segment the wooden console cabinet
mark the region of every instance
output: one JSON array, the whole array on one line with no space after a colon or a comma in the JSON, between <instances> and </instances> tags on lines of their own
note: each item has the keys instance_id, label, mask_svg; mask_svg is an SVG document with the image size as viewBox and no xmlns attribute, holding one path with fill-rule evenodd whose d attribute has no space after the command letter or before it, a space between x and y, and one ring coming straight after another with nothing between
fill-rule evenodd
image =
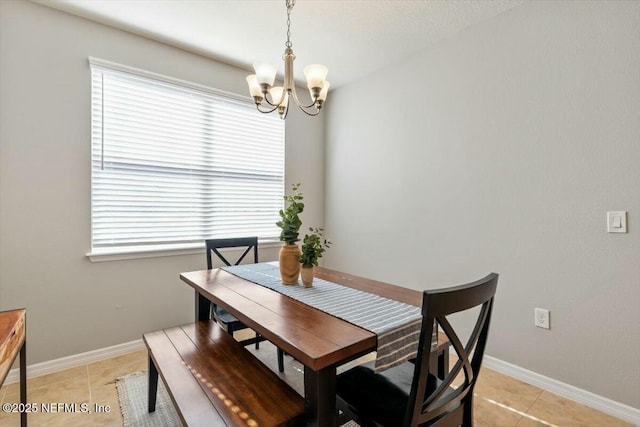
<instances>
[{"instance_id":1,"label":"wooden console cabinet","mask_svg":"<svg viewBox=\"0 0 640 427\"><path fill-rule=\"evenodd\" d=\"M19 368L20 370L20 400L23 408L25 407L27 398L26 391L26 311L23 309L0 312L0 385L2 385L10 369L18 354L20 354ZM26 410L21 410L21 427L27 427L27 414Z\"/></svg>"}]
</instances>

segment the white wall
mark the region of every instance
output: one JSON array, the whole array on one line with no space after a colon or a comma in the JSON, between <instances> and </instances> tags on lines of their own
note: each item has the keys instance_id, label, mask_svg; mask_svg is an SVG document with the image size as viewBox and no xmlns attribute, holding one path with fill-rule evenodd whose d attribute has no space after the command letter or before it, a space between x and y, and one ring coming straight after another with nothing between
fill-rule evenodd
<instances>
[{"instance_id":1,"label":"white wall","mask_svg":"<svg viewBox=\"0 0 640 427\"><path fill-rule=\"evenodd\" d=\"M436 288L468 282L495 270L501 275L487 353L496 358L640 409L640 105L640 1L534 1L471 28L404 61L333 92L327 121L326 194L325 226L334 243L326 258L326 266L418 289ZM629 234L606 234L607 210L628 210ZM551 331L534 328L534 306L551 309Z\"/></svg>"},{"instance_id":2,"label":"white wall","mask_svg":"<svg viewBox=\"0 0 640 427\"><path fill-rule=\"evenodd\" d=\"M193 292L177 278L180 272L205 268L204 248L202 254L134 260L92 263L84 256L90 249L90 75L88 57L92 56L245 95L247 91L245 77L248 72L143 38L26 1L0 1L0 310L26 306L28 319L29 365L139 339L144 332L191 321L193 317ZM294 182L303 182L308 209L303 218L306 224L323 225L324 122L292 111L286 130L286 172L287 188ZM277 259L275 248L261 248L261 260Z\"/></svg>"}]
</instances>

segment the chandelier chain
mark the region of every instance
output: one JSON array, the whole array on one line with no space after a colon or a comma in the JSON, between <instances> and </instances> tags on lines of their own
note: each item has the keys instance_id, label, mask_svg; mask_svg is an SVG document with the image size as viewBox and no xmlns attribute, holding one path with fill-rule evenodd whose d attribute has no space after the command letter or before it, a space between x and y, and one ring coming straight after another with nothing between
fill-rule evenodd
<instances>
[{"instance_id":1,"label":"chandelier chain","mask_svg":"<svg viewBox=\"0 0 640 427\"><path fill-rule=\"evenodd\" d=\"M292 44L290 40L291 34L290 28L291 22L290 17L291 11L293 8L295 4L295 0L286 0L287 16L287 40L285 44L286 48L291 48Z\"/></svg>"}]
</instances>

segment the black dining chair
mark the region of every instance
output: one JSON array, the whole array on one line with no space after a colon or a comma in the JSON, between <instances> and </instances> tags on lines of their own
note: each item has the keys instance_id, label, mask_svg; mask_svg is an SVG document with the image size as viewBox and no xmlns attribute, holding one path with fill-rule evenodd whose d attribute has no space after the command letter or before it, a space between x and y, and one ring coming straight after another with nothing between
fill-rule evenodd
<instances>
[{"instance_id":1,"label":"black dining chair","mask_svg":"<svg viewBox=\"0 0 640 427\"><path fill-rule=\"evenodd\" d=\"M250 252L253 252L254 263L258 263L258 237L242 237L240 238L231 238L209 239L205 240L207 264L209 270L214 268L213 259L213 254L226 266L239 265ZM246 325L222 308L212 303L212 316L229 334L233 335L234 331L249 329ZM236 260L233 264L218 250L225 248L244 248L243 252ZM254 338L247 339L240 341L244 345L255 344L255 348L258 349L260 341L266 340L257 333ZM280 372L284 372L284 357L282 349L277 348L278 368Z\"/></svg>"},{"instance_id":2,"label":"black dining chair","mask_svg":"<svg viewBox=\"0 0 640 427\"><path fill-rule=\"evenodd\" d=\"M434 426L440 427L457 426L473 426L473 392L480 369L487 339L498 278L498 274L492 273L482 279L465 285L424 292L422 309L423 317L417 358L379 373L374 372L371 364L357 366L337 376L337 403L343 414L342 420L353 419L363 427L372 426L397 427ZM437 356L431 349L434 321L449 338L458 360L441 380L429 372L430 359ZM464 311L478 312L475 324L464 345L459 336L460 328L456 333L447 316Z\"/></svg>"}]
</instances>

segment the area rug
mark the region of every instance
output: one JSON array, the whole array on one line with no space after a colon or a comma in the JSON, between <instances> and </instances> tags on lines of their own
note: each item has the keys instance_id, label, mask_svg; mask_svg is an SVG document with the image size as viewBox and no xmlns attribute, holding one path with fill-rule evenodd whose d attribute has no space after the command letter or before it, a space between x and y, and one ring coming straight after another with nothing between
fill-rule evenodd
<instances>
[{"instance_id":1,"label":"area rug","mask_svg":"<svg viewBox=\"0 0 640 427\"><path fill-rule=\"evenodd\" d=\"M156 404L156 411L148 414L148 381L146 372L135 372L118 379L116 385L125 427L181 427L182 424L165 389L161 379L158 382L158 392ZM281 374L277 369L276 347L268 342L261 342L259 351L252 347L247 347L252 353L300 394L303 395L304 389L303 365L289 356L285 356L285 371ZM339 367L339 372L349 368L359 362L353 362ZM358 427L357 423L349 422L341 427Z\"/></svg>"},{"instance_id":2,"label":"area rug","mask_svg":"<svg viewBox=\"0 0 640 427\"><path fill-rule=\"evenodd\" d=\"M121 409L124 421L124 427L181 427L182 423L161 380L159 380L156 404L156 411L152 413L148 413L148 378L146 372L136 372L120 378L119 378L116 384Z\"/></svg>"}]
</instances>

